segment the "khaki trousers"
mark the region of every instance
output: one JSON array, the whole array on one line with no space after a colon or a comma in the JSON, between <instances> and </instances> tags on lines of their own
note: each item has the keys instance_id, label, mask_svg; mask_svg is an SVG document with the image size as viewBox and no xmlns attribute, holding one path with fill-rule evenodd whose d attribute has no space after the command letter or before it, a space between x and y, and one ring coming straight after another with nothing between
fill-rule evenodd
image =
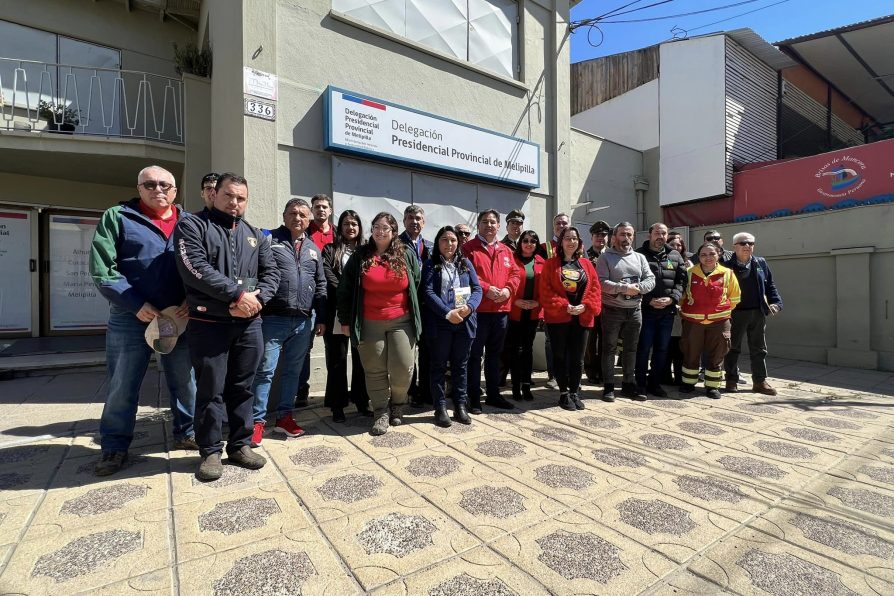
<instances>
[{"instance_id":1,"label":"khaki trousers","mask_svg":"<svg viewBox=\"0 0 894 596\"><path fill-rule=\"evenodd\" d=\"M407 403L408 393L414 368L415 333L411 315L407 314L396 319L384 321L364 320L358 345L358 350L365 374L366 387L372 409L377 412L384 410L389 404L393 407L402 406Z\"/></svg>"}]
</instances>

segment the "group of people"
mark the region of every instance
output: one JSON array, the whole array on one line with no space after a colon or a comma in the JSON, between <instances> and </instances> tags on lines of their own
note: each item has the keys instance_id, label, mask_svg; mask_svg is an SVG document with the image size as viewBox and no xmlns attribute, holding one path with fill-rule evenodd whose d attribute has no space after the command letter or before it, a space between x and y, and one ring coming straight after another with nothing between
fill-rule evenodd
<instances>
[{"instance_id":1,"label":"group of people","mask_svg":"<svg viewBox=\"0 0 894 596\"><path fill-rule=\"evenodd\" d=\"M304 433L291 412L307 395L310 353L314 337L323 336L327 374L324 404L341 423L350 404L371 419L371 434L379 435L402 423L406 404L433 404L435 425L468 424L484 405L508 410L515 406L500 393L503 380L511 374L513 399L532 400L533 344L539 328L545 329L548 376L559 392L559 407L582 411L581 375L603 384L603 400L615 400L615 358L621 349L621 394L639 400L668 395L661 386L677 376L682 393L692 392L702 374L708 397L717 398L726 368L726 391L737 391L739 346L748 335L754 391L775 392L766 381L764 320L783 306L766 261L753 255L754 237L744 232L734 236L735 252L724 252L719 232L708 232L693 265L681 238L659 222L650 227L648 241L634 251L635 228L625 221L611 228L603 221L592 225L590 249L565 213L553 218L553 238L542 243L534 230L524 230L525 214L513 210L506 219L507 235L500 240L501 214L490 208L478 213L475 232L465 223L440 227L431 243L422 237L426 214L418 204L405 208L402 232L394 215L384 211L373 217L368 235L357 212L345 209L333 227L331 198L321 194L308 201L296 197L285 203L281 226L271 231L254 227L244 219L249 193L247 180L235 173L209 174L202 179L203 210L188 215L175 204L177 189L172 173L153 165L138 173L138 197L105 211L97 227L91 251L91 275L111 306L107 337L109 390L100 426L102 456L95 466L96 475L114 474L126 463L134 429L140 387L154 349L158 352L171 396L175 447L200 451L199 480L220 478L224 450L232 464L258 470L267 460L252 449L264 441L272 382L278 370L279 384L274 430L294 438ZM672 342L678 320L681 328L679 342Z\"/></svg>"}]
</instances>

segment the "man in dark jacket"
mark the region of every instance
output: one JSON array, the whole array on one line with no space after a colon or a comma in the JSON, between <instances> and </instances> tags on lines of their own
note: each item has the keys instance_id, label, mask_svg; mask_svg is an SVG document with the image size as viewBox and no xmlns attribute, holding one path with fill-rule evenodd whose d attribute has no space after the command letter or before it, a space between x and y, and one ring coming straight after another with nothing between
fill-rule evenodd
<instances>
[{"instance_id":1,"label":"man in dark jacket","mask_svg":"<svg viewBox=\"0 0 894 596\"><path fill-rule=\"evenodd\" d=\"M743 337L747 334L751 363L752 392L775 396L778 392L767 382L766 351L766 317L781 312L783 305L782 299L774 283L771 271L764 258L754 256L755 237L751 233L743 232L734 235L734 252L732 257L723 259L720 264L735 271L741 290L741 301L733 312L731 322L731 346L724 361L726 377L725 390L729 392L737 392L738 372L737 364Z\"/></svg>"},{"instance_id":2,"label":"man in dark jacket","mask_svg":"<svg viewBox=\"0 0 894 596\"><path fill-rule=\"evenodd\" d=\"M682 295L686 271L683 258L679 253L666 245L668 229L664 223L654 223L649 230L649 239L636 251L644 255L655 278L655 287L642 297L642 323L636 357L636 379L639 389L660 397L666 397L668 393L660 386L661 377L665 368L677 305ZM651 367L649 360L651 351Z\"/></svg>"},{"instance_id":3,"label":"man in dark jacket","mask_svg":"<svg viewBox=\"0 0 894 596\"><path fill-rule=\"evenodd\" d=\"M111 305L106 338L108 393L100 424L101 460L96 463L94 471L99 476L114 474L125 463L133 435L141 385L153 353L144 337L148 324L169 307L176 307L175 316L185 317L184 289L178 274L172 233L177 222L184 214L174 203L177 191L173 175L162 167L150 166L138 173L138 197L104 211L96 229L91 247L90 270L94 283ZM181 336L173 350L161 356L171 400L175 448L197 449L193 435L193 418L196 392L186 340Z\"/></svg>"},{"instance_id":4,"label":"man in dark jacket","mask_svg":"<svg viewBox=\"0 0 894 596\"><path fill-rule=\"evenodd\" d=\"M422 265L429 259L434 243L423 238L422 233L425 223L425 211L420 205L411 204L405 208L403 219L404 231L398 236L402 243L409 248L412 253L416 255L421 271ZM418 365L414 368L409 393L411 405L415 407L424 407L433 405L430 388L430 371L427 341L424 337L420 337L417 343L418 351Z\"/></svg>"},{"instance_id":5,"label":"man in dark jacket","mask_svg":"<svg viewBox=\"0 0 894 596\"><path fill-rule=\"evenodd\" d=\"M230 463L253 469L260 469L267 461L251 450L253 396L250 390L263 350L260 310L276 293L280 276L271 252L271 248L262 232L243 219L248 200L248 184L244 177L232 173L223 173L217 181L210 209L182 220L174 233L177 254L177 265L186 290L190 319L186 334L197 382L196 411L196 438L202 458L197 474L198 479L206 481L219 479L222 474L221 453L224 447L222 440L222 425L225 411L228 419L229 435L226 448Z\"/></svg>"},{"instance_id":6,"label":"man in dark jacket","mask_svg":"<svg viewBox=\"0 0 894 596\"><path fill-rule=\"evenodd\" d=\"M601 325L600 318L598 315L588 336L584 359L584 370L590 382L596 384L603 384L603 379L599 347L601 342ZM593 223L589 229L591 236L591 247L586 251L586 255L595 266L606 246L611 229L607 222L600 220Z\"/></svg>"},{"instance_id":7,"label":"man in dark jacket","mask_svg":"<svg viewBox=\"0 0 894 596\"><path fill-rule=\"evenodd\" d=\"M272 231L268 238L280 276L279 286L276 293L262 309L262 329L264 340L264 354L256 373L252 391L254 398L252 444L259 445L263 437L270 388L278 363L282 363L280 379L280 394L276 417L275 430L291 437L303 435L305 431L294 421L292 412L302 372L313 334L321 335L325 332L326 282L323 270L321 252L317 245L306 233L311 215L310 207L304 199L296 198L287 201L283 214L283 225ZM315 320L321 321L315 327Z\"/></svg>"}]
</instances>

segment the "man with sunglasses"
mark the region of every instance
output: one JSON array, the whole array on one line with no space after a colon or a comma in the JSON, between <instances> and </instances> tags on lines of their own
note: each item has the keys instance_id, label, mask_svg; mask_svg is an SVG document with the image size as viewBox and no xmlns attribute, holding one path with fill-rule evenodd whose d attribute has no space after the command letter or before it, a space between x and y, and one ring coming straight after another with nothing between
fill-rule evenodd
<instances>
[{"instance_id":1,"label":"man with sunglasses","mask_svg":"<svg viewBox=\"0 0 894 596\"><path fill-rule=\"evenodd\" d=\"M132 442L141 385L153 352L145 340L145 333L149 323L169 307L176 307L175 316L185 317L187 313L184 288L177 271L173 231L183 212L175 203L177 191L174 176L162 167L150 166L139 171L137 189L140 196L104 211L91 244L90 273L97 288L111 304L106 337L108 392L100 424L101 459L95 464L94 471L97 476L107 476L119 471L127 460L129 447ZM196 388L194 383L186 339L181 335L174 348L160 357L170 395L173 420L174 447L178 449L197 449L193 428Z\"/></svg>"},{"instance_id":2,"label":"man with sunglasses","mask_svg":"<svg viewBox=\"0 0 894 596\"><path fill-rule=\"evenodd\" d=\"M767 382L766 351L766 317L775 315L782 310L783 304L782 299L773 281L772 273L765 259L754 255L755 236L746 232L734 234L733 239L735 250L731 258L723 258L721 265L734 270L741 289L741 303L734 309L731 321L731 347L724 360L726 379L725 390L733 393L737 391L738 372L737 363L740 353L743 336L747 335L751 362L752 392L773 396L777 395L777 391Z\"/></svg>"},{"instance_id":3,"label":"man with sunglasses","mask_svg":"<svg viewBox=\"0 0 894 596\"><path fill-rule=\"evenodd\" d=\"M201 196L205 209L210 209L212 205L212 192L214 191L219 174L212 172L203 176L201 183Z\"/></svg>"},{"instance_id":4,"label":"man with sunglasses","mask_svg":"<svg viewBox=\"0 0 894 596\"><path fill-rule=\"evenodd\" d=\"M463 245L471 239L471 230L469 226L464 223L459 223L454 226L460 245Z\"/></svg>"},{"instance_id":5,"label":"man with sunglasses","mask_svg":"<svg viewBox=\"0 0 894 596\"><path fill-rule=\"evenodd\" d=\"M732 258L734 253L732 251L724 249L724 242L721 233L717 230L710 230L704 234L704 242L712 242L719 246L722 252L721 260L727 260Z\"/></svg>"}]
</instances>

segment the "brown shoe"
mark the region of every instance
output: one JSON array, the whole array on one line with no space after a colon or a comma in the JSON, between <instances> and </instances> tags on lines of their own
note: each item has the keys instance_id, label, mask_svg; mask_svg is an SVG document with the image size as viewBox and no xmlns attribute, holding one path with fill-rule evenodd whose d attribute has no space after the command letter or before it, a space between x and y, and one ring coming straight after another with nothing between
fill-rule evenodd
<instances>
[{"instance_id":1,"label":"brown shoe","mask_svg":"<svg viewBox=\"0 0 894 596\"><path fill-rule=\"evenodd\" d=\"M777 396L777 391L765 380L763 381L754 383L752 389L752 393L758 393L770 396Z\"/></svg>"},{"instance_id":2,"label":"brown shoe","mask_svg":"<svg viewBox=\"0 0 894 596\"><path fill-rule=\"evenodd\" d=\"M737 381L734 379L728 379L725 381L724 392L729 393L737 393Z\"/></svg>"}]
</instances>

